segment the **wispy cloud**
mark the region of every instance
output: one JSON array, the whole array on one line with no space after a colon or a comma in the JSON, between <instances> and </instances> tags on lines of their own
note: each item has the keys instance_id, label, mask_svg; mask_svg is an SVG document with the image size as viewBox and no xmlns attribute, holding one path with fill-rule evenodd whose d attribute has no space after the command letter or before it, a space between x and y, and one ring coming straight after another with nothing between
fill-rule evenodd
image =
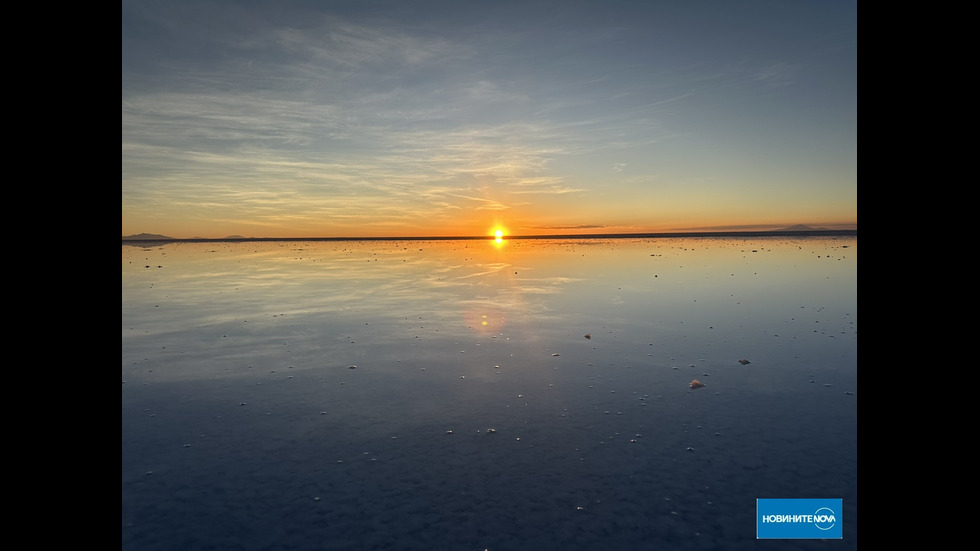
<instances>
[{"instance_id":1,"label":"wispy cloud","mask_svg":"<svg viewBox=\"0 0 980 551\"><path fill-rule=\"evenodd\" d=\"M788 130L766 110L759 93L793 94L802 78L804 63L791 49L762 57L736 43L712 50L701 27L689 38L663 21L687 21L669 9L665 20L652 8L591 9L582 5L546 15L535 7L519 10L525 17L507 17L490 7L439 9L425 2L410 9L400 3L326 8L317 3L268 8L218 0L214 2L123 3L122 165L124 220L247 221L314 226L319 218L394 226L420 222L441 223L469 212L532 212L552 199L570 207L578 196L604 200L606 213L618 202L633 210L656 174L657 186L711 179L746 182L744 174L777 169L744 161L743 151L763 150L779 160L833 150L823 146L789 151ZM807 139L841 143L838 128L819 133L826 120L800 109L818 122L805 128ZM584 200L568 212L588 213L596 206ZM777 177L800 181L792 169L782 169ZM619 194L588 193L615 184Z\"/></svg>"},{"instance_id":2,"label":"wispy cloud","mask_svg":"<svg viewBox=\"0 0 980 551\"><path fill-rule=\"evenodd\" d=\"M753 80L760 82L768 86L778 88L791 85L795 82L796 76L798 69L797 67L788 63L779 62L763 67L753 76Z\"/></svg>"}]
</instances>

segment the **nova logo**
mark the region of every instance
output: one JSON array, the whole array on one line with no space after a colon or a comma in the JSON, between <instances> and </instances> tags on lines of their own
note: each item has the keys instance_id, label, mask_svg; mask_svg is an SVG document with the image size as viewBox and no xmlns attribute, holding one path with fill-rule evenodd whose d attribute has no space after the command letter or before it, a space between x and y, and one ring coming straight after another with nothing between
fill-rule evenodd
<instances>
[{"instance_id":1,"label":"nova logo","mask_svg":"<svg viewBox=\"0 0 980 551\"><path fill-rule=\"evenodd\" d=\"M816 527L821 530L831 530L836 524L836 518L834 514L834 511L826 507L822 507L816 511L814 521Z\"/></svg>"},{"instance_id":2,"label":"nova logo","mask_svg":"<svg viewBox=\"0 0 980 551\"><path fill-rule=\"evenodd\" d=\"M757 539L842 539L841 520L842 506L842 499L757 499Z\"/></svg>"}]
</instances>

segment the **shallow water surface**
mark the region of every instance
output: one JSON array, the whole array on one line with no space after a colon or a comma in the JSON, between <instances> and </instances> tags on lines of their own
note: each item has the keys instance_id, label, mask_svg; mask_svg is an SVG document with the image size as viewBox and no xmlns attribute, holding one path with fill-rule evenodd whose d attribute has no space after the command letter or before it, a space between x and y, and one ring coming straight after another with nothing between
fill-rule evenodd
<instances>
[{"instance_id":1,"label":"shallow water surface","mask_svg":"<svg viewBox=\"0 0 980 551\"><path fill-rule=\"evenodd\" d=\"M122 543L126 550L186 549L815 549L856 547L857 491L857 238L718 238L461 241L317 241L177 243L122 247ZM755 539L755 499L771 497L844 498L843 541L768 541ZM691 390L695 377L706 386Z\"/></svg>"}]
</instances>

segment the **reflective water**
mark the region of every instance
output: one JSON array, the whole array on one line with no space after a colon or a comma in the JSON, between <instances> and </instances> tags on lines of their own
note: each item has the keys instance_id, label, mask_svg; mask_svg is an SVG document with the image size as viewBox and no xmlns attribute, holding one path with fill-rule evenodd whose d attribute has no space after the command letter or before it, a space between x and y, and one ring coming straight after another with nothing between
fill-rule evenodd
<instances>
[{"instance_id":1,"label":"reflective water","mask_svg":"<svg viewBox=\"0 0 980 551\"><path fill-rule=\"evenodd\" d=\"M624 240L400 241L192 243L122 247L122 537L124 549L724 549L856 547L857 502L857 238L628 239ZM756 541L755 499L765 497L843 497L844 541ZM691 390L695 377L706 386Z\"/></svg>"}]
</instances>

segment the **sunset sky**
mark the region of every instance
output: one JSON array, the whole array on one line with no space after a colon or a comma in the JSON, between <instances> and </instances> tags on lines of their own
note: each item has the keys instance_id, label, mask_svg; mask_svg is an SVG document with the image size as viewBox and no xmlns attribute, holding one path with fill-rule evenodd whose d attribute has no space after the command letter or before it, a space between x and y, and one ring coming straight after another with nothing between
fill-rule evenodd
<instances>
[{"instance_id":1,"label":"sunset sky","mask_svg":"<svg viewBox=\"0 0 980 551\"><path fill-rule=\"evenodd\" d=\"M122 1L122 234L153 233L177 237L339 237L487 235L500 226L511 235L769 229L798 224L836 228L857 227L857 8L854 0L562 0L552 1L382 0L292 1L222 0Z\"/></svg>"}]
</instances>

